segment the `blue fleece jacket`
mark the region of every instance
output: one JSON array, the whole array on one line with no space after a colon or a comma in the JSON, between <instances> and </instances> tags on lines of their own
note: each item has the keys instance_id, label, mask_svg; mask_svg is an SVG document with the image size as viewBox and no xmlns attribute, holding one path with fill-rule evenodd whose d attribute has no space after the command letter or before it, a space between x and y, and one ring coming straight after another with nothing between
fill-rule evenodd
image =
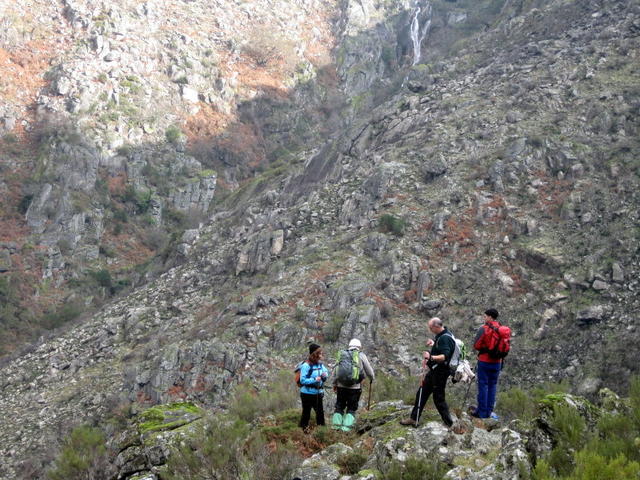
<instances>
[{"instance_id":1,"label":"blue fleece jacket","mask_svg":"<svg viewBox=\"0 0 640 480\"><path fill-rule=\"evenodd\" d=\"M316 394L323 393L323 385L329 375L327 368L322 363L310 365L306 362L304 362L301 367L300 372L300 382L302 385L299 392L307 394ZM324 380L317 382L315 378L324 376Z\"/></svg>"}]
</instances>

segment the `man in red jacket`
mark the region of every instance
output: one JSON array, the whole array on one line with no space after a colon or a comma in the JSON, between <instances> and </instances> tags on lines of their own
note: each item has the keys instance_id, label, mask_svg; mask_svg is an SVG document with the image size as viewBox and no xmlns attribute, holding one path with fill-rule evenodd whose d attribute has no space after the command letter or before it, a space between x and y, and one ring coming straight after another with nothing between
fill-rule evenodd
<instances>
[{"instance_id":1,"label":"man in red jacket","mask_svg":"<svg viewBox=\"0 0 640 480\"><path fill-rule=\"evenodd\" d=\"M502 365L502 359L491 356L488 351L491 332L491 327L498 328L499 324L497 321L499 314L496 309L490 308L484 312L485 324L478 329L474 342L474 349L478 351L477 382L477 406L472 416L483 418L498 418L493 412L495 403L498 380Z\"/></svg>"}]
</instances>

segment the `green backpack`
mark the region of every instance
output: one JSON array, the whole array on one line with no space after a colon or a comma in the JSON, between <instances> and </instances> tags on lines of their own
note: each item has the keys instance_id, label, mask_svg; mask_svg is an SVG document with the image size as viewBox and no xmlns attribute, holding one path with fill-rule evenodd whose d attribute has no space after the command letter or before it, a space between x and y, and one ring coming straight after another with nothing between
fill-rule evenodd
<instances>
[{"instance_id":1,"label":"green backpack","mask_svg":"<svg viewBox=\"0 0 640 480\"><path fill-rule=\"evenodd\" d=\"M361 368L361 364L358 350L354 349L355 350L342 350L338 352L336 371L336 378L339 383L346 386L352 386L363 381L365 377L365 375Z\"/></svg>"}]
</instances>

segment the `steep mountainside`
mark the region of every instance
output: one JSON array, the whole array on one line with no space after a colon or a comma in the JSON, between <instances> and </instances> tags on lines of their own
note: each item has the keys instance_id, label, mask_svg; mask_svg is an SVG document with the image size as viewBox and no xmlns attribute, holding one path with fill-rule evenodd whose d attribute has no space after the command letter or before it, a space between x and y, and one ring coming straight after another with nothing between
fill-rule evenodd
<instances>
[{"instance_id":1,"label":"steep mountainside","mask_svg":"<svg viewBox=\"0 0 640 480\"><path fill-rule=\"evenodd\" d=\"M189 399L209 408L223 407L230 391L244 378L264 389L275 371L296 364L309 338L321 342L330 352L356 335L379 370L399 377L417 373L427 317L440 315L458 336L470 341L485 308L495 306L514 331L514 346L502 378L504 385L566 380L583 395L592 395L602 386L623 387L638 368L634 347L638 344L639 205L640 5L626 1L542 1L432 2L432 17L424 3L418 13L422 55L416 65L410 27L416 11L409 2L188 2L188 17L177 2L115 2L110 11L87 1L66 1L64 9L43 1L68 32L69 56L47 75L49 95L41 94L48 121L57 125L41 147L27 129L10 140L36 148L28 159L22 149L4 155L2 187L17 199L28 175L32 196L25 204L26 225L11 215L17 234L38 240L30 249L6 243L2 254L15 266L42 256L58 289L90 266L101 288L114 287L96 272L137 263L122 250L135 245L138 227L157 232L171 211L199 212L155 261L167 270L122 297L104 304L98 313L6 360L1 372L0 431L1 478L13 478L25 458L47 460L57 437L79 421L107 418L124 405ZM17 93L5 118L25 118L25 127L44 127ZM14 22L14 36L30 35L29 42L55 37L56 25L38 35ZM139 18L149 30L142 41L128 30ZM171 78L172 95L164 81L154 80L160 74ZM38 56L21 68L47 64ZM93 287L76 294L86 304ZM118 252L106 255L105 237ZM118 221L119 211L136 220ZM221 179L228 190L218 197ZM261 31L259 24L279 27Z\"/></svg>"}]
</instances>

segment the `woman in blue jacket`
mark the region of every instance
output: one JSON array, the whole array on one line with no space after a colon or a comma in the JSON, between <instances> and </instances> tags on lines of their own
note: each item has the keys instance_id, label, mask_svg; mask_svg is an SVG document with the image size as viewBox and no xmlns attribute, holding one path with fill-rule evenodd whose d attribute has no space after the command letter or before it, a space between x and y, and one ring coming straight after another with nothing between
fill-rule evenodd
<instances>
[{"instance_id":1,"label":"woman in blue jacket","mask_svg":"<svg viewBox=\"0 0 640 480\"><path fill-rule=\"evenodd\" d=\"M306 432L308 432L311 409L316 411L316 425L325 425L323 406L323 386L329 375L329 372L322 362L323 354L321 347L315 343L309 346L309 357L302 365L300 369L300 384L301 382L300 394L302 406L302 413L299 426Z\"/></svg>"}]
</instances>

